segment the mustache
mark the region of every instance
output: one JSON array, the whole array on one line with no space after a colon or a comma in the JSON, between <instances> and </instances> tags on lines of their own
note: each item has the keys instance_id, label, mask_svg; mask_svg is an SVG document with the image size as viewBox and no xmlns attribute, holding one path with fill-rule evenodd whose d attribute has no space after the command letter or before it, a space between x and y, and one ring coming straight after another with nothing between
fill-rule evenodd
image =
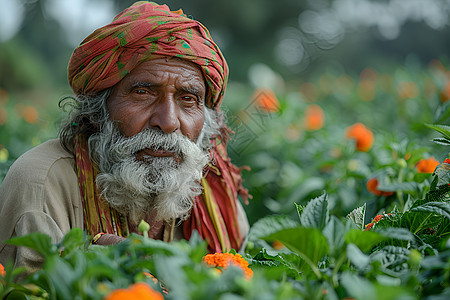
<instances>
[{"instance_id":1,"label":"mustache","mask_svg":"<svg viewBox=\"0 0 450 300\"><path fill-rule=\"evenodd\" d=\"M172 133L168 134L157 128L148 128L130 137L124 137L115 127L115 130L104 130L99 134L104 136L108 142L103 144L101 148L109 148L108 151L103 151L103 153L114 153L114 157L106 157L106 159L110 159L117 160L117 158L124 159L131 156L135 156L137 152L147 149L151 149L155 151L162 150L171 152L180 157L184 156L185 149L196 144L190 140L190 139L179 133ZM107 150L105 149L96 149L99 150ZM115 126L114 124L110 124L111 126Z\"/></svg>"}]
</instances>

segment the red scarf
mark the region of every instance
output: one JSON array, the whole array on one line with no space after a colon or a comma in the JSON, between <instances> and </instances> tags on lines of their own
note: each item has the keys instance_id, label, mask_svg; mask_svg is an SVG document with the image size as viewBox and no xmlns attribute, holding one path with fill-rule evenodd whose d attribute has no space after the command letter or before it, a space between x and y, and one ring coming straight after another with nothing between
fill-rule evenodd
<instances>
[{"instance_id":1,"label":"red scarf","mask_svg":"<svg viewBox=\"0 0 450 300\"><path fill-rule=\"evenodd\" d=\"M189 218L182 225L185 238L189 240L192 234L193 230L197 230L202 238L208 242L208 248L210 252L223 252L233 249L240 249L243 239L239 226L237 216L237 209L238 193L246 201L249 195L243 187L239 168L232 164L226 153L226 145L217 138L211 151L214 159L205 169L204 175L201 180L203 187L203 193L195 198L194 207ZM79 186L83 204L84 218L84 227L89 235L93 236L101 232L119 235L125 237L129 235L128 225L126 217L110 206L102 198L96 187L95 180L97 172L89 158L89 151L85 136L78 135L75 139L75 150L76 166Z\"/></svg>"}]
</instances>

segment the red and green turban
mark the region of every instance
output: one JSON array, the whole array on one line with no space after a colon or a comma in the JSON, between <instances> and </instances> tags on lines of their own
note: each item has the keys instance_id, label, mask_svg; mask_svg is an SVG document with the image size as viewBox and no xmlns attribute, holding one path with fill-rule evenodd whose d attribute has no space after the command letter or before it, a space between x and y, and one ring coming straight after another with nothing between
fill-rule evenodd
<instances>
[{"instance_id":1,"label":"red and green turban","mask_svg":"<svg viewBox=\"0 0 450 300\"><path fill-rule=\"evenodd\" d=\"M90 35L74 50L68 66L68 76L69 82L75 94L94 94L115 85L139 64L145 61L164 56L177 57L199 65L203 73L208 89L208 97L206 105L212 108L218 108L222 100L225 90L228 77L228 66L219 48L213 41L207 29L199 22L189 18L180 11L170 11L167 5L159 5L152 2L141 1L134 4L117 15L111 23L95 31Z\"/></svg>"}]
</instances>

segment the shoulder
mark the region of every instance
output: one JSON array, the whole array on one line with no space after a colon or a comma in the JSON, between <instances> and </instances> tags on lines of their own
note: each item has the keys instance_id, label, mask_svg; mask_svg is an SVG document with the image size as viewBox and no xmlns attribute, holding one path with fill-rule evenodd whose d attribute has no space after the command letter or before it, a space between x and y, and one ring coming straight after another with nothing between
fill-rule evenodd
<instances>
[{"instance_id":1,"label":"shoulder","mask_svg":"<svg viewBox=\"0 0 450 300\"><path fill-rule=\"evenodd\" d=\"M28 151L15 161L9 170L0 187L0 216L6 211L22 212L35 210L40 211L45 210L45 207L53 206L50 202L60 201L61 202L68 202L70 198L77 195L78 184L77 175L75 169L75 160L72 154L67 151L60 145L59 140L50 140Z\"/></svg>"},{"instance_id":2,"label":"shoulder","mask_svg":"<svg viewBox=\"0 0 450 300\"><path fill-rule=\"evenodd\" d=\"M28 220L32 217L40 220L47 214L64 232L69 230L71 225L80 224L81 201L75 165L75 160L72 154L64 149L57 140L50 140L28 151L15 161L8 172L0 187L0 240L8 238L12 235L17 226L19 220ZM31 226L25 226L29 232L40 231L39 227Z\"/></svg>"},{"instance_id":3,"label":"shoulder","mask_svg":"<svg viewBox=\"0 0 450 300\"><path fill-rule=\"evenodd\" d=\"M52 139L37 146L31 149L18 158L13 164L8 172L7 176L5 178L5 182L12 179L17 182L40 183L44 183L50 172L57 167L62 167L70 171L71 168L74 172L74 156L62 147L58 139Z\"/></svg>"}]
</instances>

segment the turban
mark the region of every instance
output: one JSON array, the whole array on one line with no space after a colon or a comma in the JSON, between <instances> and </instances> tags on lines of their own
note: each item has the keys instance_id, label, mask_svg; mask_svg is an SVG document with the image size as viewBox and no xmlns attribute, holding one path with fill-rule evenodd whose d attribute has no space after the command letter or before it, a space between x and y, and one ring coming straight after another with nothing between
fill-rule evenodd
<instances>
[{"instance_id":1,"label":"turban","mask_svg":"<svg viewBox=\"0 0 450 300\"><path fill-rule=\"evenodd\" d=\"M117 15L110 24L96 30L83 41L74 51L71 57L68 68L68 76L69 82L75 94L93 94L115 85L138 65L145 61L166 56L180 58L194 63L200 67L204 76L208 89L208 99L206 99L206 105L211 108L218 108L223 98L228 77L228 66L219 48L213 41L207 29L199 22L189 18L180 11L171 11L167 5L159 5L152 2L141 1L134 4Z\"/></svg>"}]
</instances>

